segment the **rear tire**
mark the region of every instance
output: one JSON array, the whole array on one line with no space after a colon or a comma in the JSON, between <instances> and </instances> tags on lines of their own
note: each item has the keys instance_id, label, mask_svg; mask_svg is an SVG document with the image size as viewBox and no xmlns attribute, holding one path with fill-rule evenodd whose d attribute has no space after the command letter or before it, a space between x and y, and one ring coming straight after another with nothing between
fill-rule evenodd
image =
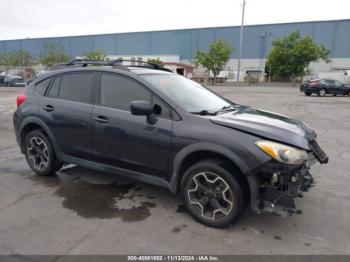
<instances>
[{"instance_id":1,"label":"rear tire","mask_svg":"<svg viewBox=\"0 0 350 262\"><path fill-rule=\"evenodd\" d=\"M318 96L324 97L325 96L326 96L327 93L325 89L321 89L320 91L319 89Z\"/></svg>"},{"instance_id":2,"label":"rear tire","mask_svg":"<svg viewBox=\"0 0 350 262\"><path fill-rule=\"evenodd\" d=\"M198 221L210 227L220 228L221 227L225 227L231 224L241 215L244 204L244 198L242 188L231 172L219 165L222 160L216 159L208 159L199 162L191 166L184 174L181 183L181 194L186 207L192 216Z\"/></svg>"},{"instance_id":3,"label":"rear tire","mask_svg":"<svg viewBox=\"0 0 350 262\"><path fill-rule=\"evenodd\" d=\"M307 96L311 96L311 93L309 92L305 92L306 97Z\"/></svg>"},{"instance_id":4,"label":"rear tire","mask_svg":"<svg viewBox=\"0 0 350 262\"><path fill-rule=\"evenodd\" d=\"M25 137L24 147L25 155L27 162L30 167L37 175L44 176L53 175L57 171L62 168L62 163L56 159L52 146L49 140L44 133L39 130L35 130L28 133Z\"/></svg>"}]
</instances>

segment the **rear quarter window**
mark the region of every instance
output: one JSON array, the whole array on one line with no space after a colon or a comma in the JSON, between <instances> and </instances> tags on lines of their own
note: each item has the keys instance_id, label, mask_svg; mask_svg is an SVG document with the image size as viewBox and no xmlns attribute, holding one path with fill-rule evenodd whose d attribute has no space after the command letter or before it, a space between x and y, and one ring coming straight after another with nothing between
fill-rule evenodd
<instances>
[{"instance_id":1,"label":"rear quarter window","mask_svg":"<svg viewBox=\"0 0 350 262\"><path fill-rule=\"evenodd\" d=\"M56 98L58 97L60 81L61 77L59 76L54 79L52 84L51 85L51 86L47 92L47 96L52 98Z\"/></svg>"},{"instance_id":2,"label":"rear quarter window","mask_svg":"<svg viewBox=\"0 0 350 262\"><path fill-rule=\"evenodd\" d=\"M44 95L51 80L51 78L48 78L44 80L39 82L35 85L35 91L41 95Z\"/></svg>"}]
</instances>

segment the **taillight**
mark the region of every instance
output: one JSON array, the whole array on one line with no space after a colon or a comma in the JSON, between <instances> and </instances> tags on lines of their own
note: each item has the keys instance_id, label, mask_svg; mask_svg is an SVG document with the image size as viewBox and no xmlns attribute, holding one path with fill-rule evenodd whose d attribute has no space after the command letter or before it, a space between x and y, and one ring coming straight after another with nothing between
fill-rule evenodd
<instances>
[{"instance_id":1,"label":"taillight","mask_svg":"<svg viewBox=\"0 0 350 262\"><path fill-rule=\"evenodd\" d=\"M24 94L20 94L18 96L17 94L16 100L16 104L18 108L27 98L28 97Z\"/></svg>"},{"instance_id":2,"label":"taillight","mask_svg":"<svg viewBox=\"0 0 350 262\"><path fill-rule=\"evenodd\" d=\"M318 83L316 82L309 82L309 87L313 87L317 86Z\"/></svg>"}]
</instances>

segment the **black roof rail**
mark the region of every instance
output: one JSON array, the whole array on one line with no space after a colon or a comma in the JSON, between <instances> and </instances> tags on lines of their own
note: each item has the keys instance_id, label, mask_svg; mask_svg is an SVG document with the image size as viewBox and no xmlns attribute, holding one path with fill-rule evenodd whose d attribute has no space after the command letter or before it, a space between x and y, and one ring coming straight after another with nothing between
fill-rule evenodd
<instances>
[{"instance_id":1,"label":"black roof rail","mask_svg":"<svg viewBox=\"0 0 350 262\"><path fill-rule=\"evenodd\" d=\"M85 67L88 65L99 65L112 66L116 68L121 70L130 71L126 66L122 65L118 62L119 63L113 63L113 61L100 61L96 60L80 59L75 59L67 63L63 63L57 64L51 67L49 70L54 70L61 69L69 67Z\"/></svg>"},{"instance_id":2,"label":"black roof rail","mask_svg":"<svg viewBox=\"0 0 350 262\"><path fill-rule=\"evenodd\" d=\"M124 59L117 59L109 61L87 60L89 59L75 59L67 63L63 63L57 64L51 67L49 70L53 70L62 69L68 67L85 67L88 65L100 65L111 66L118 69L127 71L131 70L127 67L135 67L150 68L163 71L172 72L170 69L164 68L157 64L152 63L144 61L140 61ZM134 62L138 63L147 64L147 66L133 65L125 65L121 64L124 62Z\"/></svg>"},{"instance_id":3,"label":"black roof rail","mask_svg":"<svg viewBox=\"0 0 350 262\"><path fill-rule=\"evenodd\" d=\"M166 71L169 72L173 72L170 69L166 68L163 67L157 64L148 62L146 61L139 60L135 60L123 59L120 58L118 59L110 61L115 63L130 62L134 62L138 64L145 64L150 66L131 65L127 65L127 67L135 67L152 68L158 70Z\"/></svg>"}]
</instances>

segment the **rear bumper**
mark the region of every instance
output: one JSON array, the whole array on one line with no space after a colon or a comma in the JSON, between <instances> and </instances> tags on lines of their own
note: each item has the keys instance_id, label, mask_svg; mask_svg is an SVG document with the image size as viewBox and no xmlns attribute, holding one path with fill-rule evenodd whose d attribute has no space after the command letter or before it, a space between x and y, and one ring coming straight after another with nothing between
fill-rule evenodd
<instances>
[{"instance_id":1,"label":"rear bumper","mask_svg":"<svg viewBox=\"0 0 350 262\"><path fill-rule=\"evenodd\" d=\"M20 147L21 147L21 137L20 132L19 128L20 130L20 125L21 121L18 115L17 111L15 111L15 113L13 115L13 121L14 129L16 137L17 142Z\"/></svg>"}]
</instances>

